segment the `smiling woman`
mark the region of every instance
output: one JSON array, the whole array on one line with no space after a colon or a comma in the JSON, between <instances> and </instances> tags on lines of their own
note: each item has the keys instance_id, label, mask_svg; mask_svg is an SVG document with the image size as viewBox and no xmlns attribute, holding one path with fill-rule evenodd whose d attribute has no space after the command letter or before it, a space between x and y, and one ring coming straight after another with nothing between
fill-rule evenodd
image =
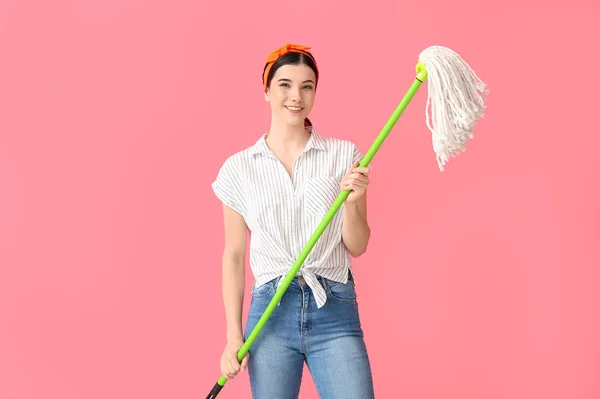
<instances>
[{"instance_id":1,"label":"smiling woman","mask_svg":"<svg viewBox=\"0 0 600 399\"><path fill-rule=\"evenodd\" d=\"M305 126L313 126L307 116L312 110L317 83L319 76L317 65L313 57L308 51L308 47L288 45L275 52L268 58L263 73L263 81L265 93L265 98L268 102L270 91L273 116L281 111L281 105L295 115L297 119L288 121L296 125L300 119L304 121ZM299 93L292 91L294 82L300 87ZM271 84L275 80L275 85ZM295 93L298 97L294 98ZM279 56L282 51L283 55Z\"/></svg>"},{"instance_id":2,"label":"smiling woman","mask_svg":"<svg viewBox=\"0 0 600 399\"><path fill-rule=\"evenodd\" d=\"M263 72L264 96L271 109L271 123L269 131L261 136L255 144L229 157L221 168L213 185L214 192L223 203L225 246L223 253L223 291L227 328L227 343L221 358L221 371L229 380L248 367L253 398L297 399L299 393L304 363L308 364L315 385L321 398L371 399L374 395L370 365L358 311L351 259L366 252L370 234L366 209L366 193L369 169L357 166L363 155L354 143L338 138L325 137L318 133L308 118L314 104L319 75L315 59L305 46L287 45L268 55ZM237 354L276 293L278 287L341 190L351 190L344 204L331 221L281 298L278 306L239 365ZM255 278L246 328L242 330L242 307L245 282L246 236L251 229L250 265Z\"/></svg>"}]
</instances>

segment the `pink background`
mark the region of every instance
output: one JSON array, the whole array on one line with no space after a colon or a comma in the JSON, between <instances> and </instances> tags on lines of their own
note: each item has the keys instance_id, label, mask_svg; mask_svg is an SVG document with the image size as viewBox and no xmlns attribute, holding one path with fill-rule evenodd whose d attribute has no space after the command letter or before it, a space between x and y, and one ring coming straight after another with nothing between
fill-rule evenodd
<instances>
[{"instance_id":1,"label":"pink background","mask_svg":"<svg viewBox=\"0 0 600 399\"><path fill-rule=\"evenodd\" d=\"M380 1L348 5L348 1L258 2L182 1L107 1L51 2L3 1L0 12L0 399L204 398L220 376L219 363L225 331L220 290L220 261L223 237L220 205L209 186L226 156L253 143L268 126L269 112L262 96L260 78L266 54L286 42L312 45L323 75L312 120L323 134L355 140L365 152L413 80L418 53L428 45L443 44L458 51L490 87L489 108L466 152L451 161L443 174L438 171L424 117L426 91L421 89L373 161L369 216L373 232L370 249L356 264L362 318L372 361L378 398L592 399L600 397L600 206L598 98L600 65L597 46L600 6L597 1L516 1L485 2L473 0L414 2ZM247 373L228 383L219 398L250 398ZM301 398L317 398L309 373L305 374Z\"/></svg>"}]
</instances>

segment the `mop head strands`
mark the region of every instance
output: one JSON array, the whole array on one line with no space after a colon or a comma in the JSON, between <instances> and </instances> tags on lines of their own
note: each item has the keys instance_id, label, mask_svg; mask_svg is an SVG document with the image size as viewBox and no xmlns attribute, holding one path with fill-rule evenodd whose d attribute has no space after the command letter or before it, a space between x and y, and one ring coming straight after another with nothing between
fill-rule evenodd
<instances>
[{"instance_id":1,"label":"mop head strands","mask_svg":"<svg viewBox=\"0 0 600 399\"><path fill-rule=\"evenodd\" d=\"M425 65L427 71L428 87L428 94L426 110L426 124L432 134L432 143L440 171L444 171L444 165L453 157L466 150L467 139L472 139L474 126L484 115L484 95L489 93L485 83L479 78L471 68L457 53L450 49L442 46L430 46L422 51L419 56L419 61Z\"/></svg>"}]
</instances>

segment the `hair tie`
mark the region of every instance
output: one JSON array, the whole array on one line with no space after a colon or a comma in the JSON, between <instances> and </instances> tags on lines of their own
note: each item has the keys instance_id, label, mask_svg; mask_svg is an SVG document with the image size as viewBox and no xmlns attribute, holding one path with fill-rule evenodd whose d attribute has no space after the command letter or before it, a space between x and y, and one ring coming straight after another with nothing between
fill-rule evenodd
<instances>
[{"instance_id":1,"label":"hair tie","mask_svg":"<svg viewBox=\"0 0 600 399\"><path fill-rule=\"evenodd\" d=\"M308 51L311 47L301 45L291 44L286 44L269 54L266 59L267 65L265 69L263 77L264 85L264 91L266 92L268 83L267 79L270 70L273 64L282 56L290 52L295 52L302 53L310 57L314 62L314 59Z\"/></svg>"}]
</instances>

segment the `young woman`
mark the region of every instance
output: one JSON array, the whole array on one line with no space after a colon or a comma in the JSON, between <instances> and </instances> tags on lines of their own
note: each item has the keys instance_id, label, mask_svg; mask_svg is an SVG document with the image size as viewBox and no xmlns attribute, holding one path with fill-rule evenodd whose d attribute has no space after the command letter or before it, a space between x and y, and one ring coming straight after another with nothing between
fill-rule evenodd
<instances>
[{"instance_id":1,"label":"young woman","mask_svg":"<svg viewBox=\"0 0 600 399\"><path fill-rule=\"evenodd\" d=\"M248 368L253 399L297 399L300 389L303 367L306 363L321 398L365 399L374 398L371 370L359 317L351 260L366 252L370 234L367 218L366 193L370 168L358 168L362 154L353 142L319 135L307 118L313 107L319 74L315 59L305 46L287 45L269 55L263 74L265 100L270 103L272 115L270 129L251 146L226 158L213 184L214 192L223 203L225 242L222 261L222 285L227 327L227 343L221 359L221 372L230 379ZM353 190L319 239L241 364L237 360L237 353L263 313L286 274L340 192L348 189ZM250 266L255 278L246 328L242 329L242 305L244 292L247 231L250 231Z\"/></svg>"}]
</instances>

